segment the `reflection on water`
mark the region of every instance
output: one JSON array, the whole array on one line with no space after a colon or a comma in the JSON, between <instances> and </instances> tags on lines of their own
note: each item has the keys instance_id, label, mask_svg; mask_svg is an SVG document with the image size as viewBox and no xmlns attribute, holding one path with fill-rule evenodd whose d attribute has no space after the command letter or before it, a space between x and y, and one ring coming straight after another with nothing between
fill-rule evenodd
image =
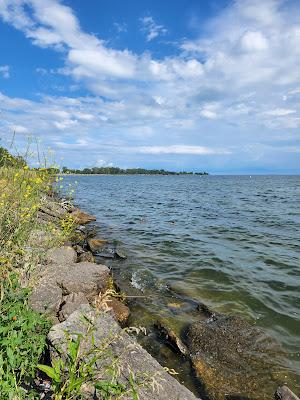
<instances>
[{"instance_id":1,"label":"reflection on water","mask_svg":"<svg viewBox=\"0 0 300 400\"><path fill-rule=\"evenodd\" d=\"M300 298L299 294L300 280L300 176L260 176L254 177L236 176L71 176L64 179L67 184L77 181L76 200L81 207L96 215L98 219L99 233L103 236L120 241L128 256L127 260L118 263L110 261L115 274L128 291L145 297L135 301L133 318L149 326L149 319L165 318L178 329L197 318L194 312L196 304L200 301L221 312L239 314L255 322L280 343L288 354L282 362L290 371L289 375L293 382L289 384L296 392L300 387L300 357L299 353L300 323Z\"/></svg>"}]
</instances>

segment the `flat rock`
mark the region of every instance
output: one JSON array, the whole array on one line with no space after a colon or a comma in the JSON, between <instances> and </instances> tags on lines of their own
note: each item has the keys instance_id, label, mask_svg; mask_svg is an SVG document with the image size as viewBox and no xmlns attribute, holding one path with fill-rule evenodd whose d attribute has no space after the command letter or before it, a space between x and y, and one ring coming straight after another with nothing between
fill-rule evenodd
<instances>
[{"instance_id":1,"label":"flat rock","mask_svg":"<svg viewBox=\"0 0 300 400\"><path fill-rule=\"evenodd\" d=\"M52 248L47 251L46 256L46 263L51 264L71 264L76 262L77 260L77 254L75 250L70 246L61 246L63 247Z\"/></svg>"},{"instance_id":2,"label":"flat rock","mask_svg":"<svg viewBox=\"0 0 300 400\"><path fill-rule=\"evenodd\" d=\"M209 318L192 324L188 329L187 335L188 339L188 345L194 370L204 386L209 398L217 400L223 400L226 396L262 399L270 397L270 389L272 385L276 388L284 376L279 377L278 366L274 362L274 357L280 350L278 345L255 327L240 317L214 314Z\"/></svg>"},{"instance_id":3,"label":"flat rock","mask_svg":"<svg viewBox=\"0 0 300 400\"><path fill-rule=\"evenodd\" d=\"M76 223L79 225L84 225L93 221L96 221L96 217L84 212L83 211L79 209L75 209L75 210L70 213L70 214L74 221Z\"/></svg>"},{"instance_id":4,"label":"flat rock","mask_svg":"<svg viewBox=\"0 0 300 400\"><path fill-rule=\"evenodd\" d=\"M117 364L118 382L125 384L128 389L128 394L123 395L122 399L127 400L132 400L132 392L129 386L130 370L134 374L136 385L140 400L196 400L196 397L173 377L166 372L163 367L125 332L120 327L114 319L109 313L97 313L90 308L84 306L72 314L66 321L53 327L50 331L48 337L50 345L50 351L52 359L57 357L61 354L68 356L68 347L67 332L75 338L77 334L82 334L83 339L81 343L80 350L81 357L84 359L86 354L93 349L102 348L105 343L109 346L105 352L101 351L101 355L94 365L97 369L99 378L105 379L109 379L109 371L118 357ZM85 399L95 399L92 389L89 394L85 392ZM92 329L93 334L88 336L87 332Z\"/></svg>"}]
</instances>

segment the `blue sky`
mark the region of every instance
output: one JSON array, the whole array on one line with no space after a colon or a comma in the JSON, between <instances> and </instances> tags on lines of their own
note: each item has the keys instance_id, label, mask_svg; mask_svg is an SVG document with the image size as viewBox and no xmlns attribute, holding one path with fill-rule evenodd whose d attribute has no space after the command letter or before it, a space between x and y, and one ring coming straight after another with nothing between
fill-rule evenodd
<instances>
[{"instance_id":1,"label":"blue sky","mask_svg":"<svg viewBox=\"0 0 300 400\"><path fill-rule=\"evenodd\" d=\"M124 167L165 168L175 170L207 170L212 173L300 173L300 2L284 0L166 0L162 1L72 0L0 0L0 134L4 145L15 130L17 143L22 147L31 135L38 136L46 147L53 149L58 163L72 167L112 165Z\"/></svg>"}]
</instances>

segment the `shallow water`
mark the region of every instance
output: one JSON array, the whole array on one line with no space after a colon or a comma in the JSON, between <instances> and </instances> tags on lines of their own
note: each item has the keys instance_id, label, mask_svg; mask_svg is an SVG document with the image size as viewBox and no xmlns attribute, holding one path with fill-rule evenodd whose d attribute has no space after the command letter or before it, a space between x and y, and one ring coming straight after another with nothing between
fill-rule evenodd
<instances>
[{"instance_id":1,"label":"shallow water","mask_svg":"<svg viewBox=\"0 0 300 400\"><path fill-rule=\"evenodd\" d=\"M122 262L109 262L116 276L126 289L133 294L146 296L135 300L132 322L148 325L150 320L165 319L177 330L196 319L195 307L198 302L203 302L217 311L242 315L254 322L280 343L287 354L277 362L287 370L287 380L292 389L299 393L300 387L300 247L300 176L206 176L70 176L64 178L65 187L78 181L76 189L76 202L80 207L97 216L101 236L119 241L129 258ZM185 380L185 369L181 375Z\"/></svg>"}]
</instances>

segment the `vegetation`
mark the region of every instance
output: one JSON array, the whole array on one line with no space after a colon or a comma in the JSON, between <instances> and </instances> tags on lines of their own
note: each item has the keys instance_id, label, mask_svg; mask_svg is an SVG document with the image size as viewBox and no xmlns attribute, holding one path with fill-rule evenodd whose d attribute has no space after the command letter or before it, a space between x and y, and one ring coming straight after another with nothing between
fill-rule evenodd
<instances>
[{"instance_id":1,"label":"vegetation","mask_svg":"<svg viewBox=\"0 0 300 400\"><path fill-rule=\"evenodd\" d=\"M30 234L38 229L38 212L42 199L42 195L50 190L53 178L47 169L43 168L33 171L26 165L25 158L19 155L13 156L5 149L0 146L0 382L0 396L1 400L37 398L33 389L28 392L23 388L32 386L38 364L46 343L46 336L50 326L46 318L31 310L28 304L29 291L26 287L28 283L29 272L37 266L41 257L30 246Z\"/></svg>"},{"instance_id":2,"label":"vegetation","mask_svg":"<svg viewBox=\"0 0 300 400\"><path fill-rule=\"evenodd\" d=\"M79 169L70 169L64 166L61 171L64 174L92 174L125 175L208 175L208 172L189 172L183 171L181 172L167 171L163 169L154 169L134 168L124 169L116 167L101 167L85 168L81 170Z\"/></svg>"}]
</instances>

